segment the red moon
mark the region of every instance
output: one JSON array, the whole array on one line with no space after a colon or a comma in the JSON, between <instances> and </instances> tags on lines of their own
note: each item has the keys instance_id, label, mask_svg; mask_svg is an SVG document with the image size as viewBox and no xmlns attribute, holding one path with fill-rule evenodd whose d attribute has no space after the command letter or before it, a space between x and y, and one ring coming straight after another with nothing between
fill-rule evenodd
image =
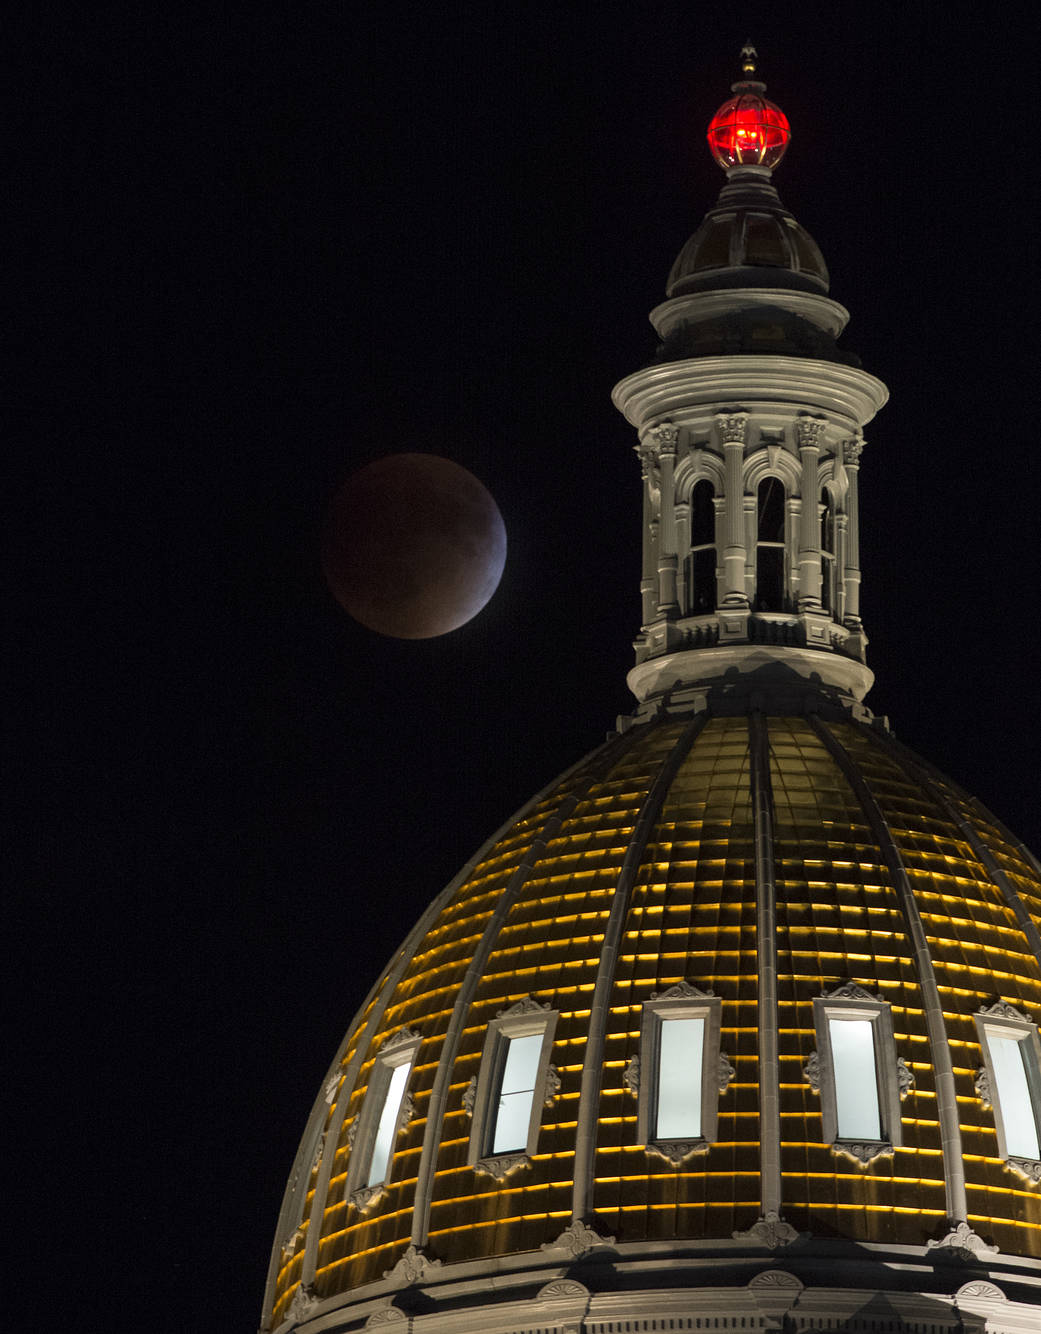
<instances>
[{"instance_id":1,"label":"red moon","mask_svg":"<svg viewBox=\"0 0 1041 1334\"><path fill-rule=\"evenodd\" d=\"M486 605L499 584L506 558L506 531L497 505L485 486L462 466L435 455L404 453L379 458L349 477L329 506L322 551L323 571L334 597L355 620L381 634L403 639L423 639L443 635L467 623Z\"/></svg>"}]
</instances>

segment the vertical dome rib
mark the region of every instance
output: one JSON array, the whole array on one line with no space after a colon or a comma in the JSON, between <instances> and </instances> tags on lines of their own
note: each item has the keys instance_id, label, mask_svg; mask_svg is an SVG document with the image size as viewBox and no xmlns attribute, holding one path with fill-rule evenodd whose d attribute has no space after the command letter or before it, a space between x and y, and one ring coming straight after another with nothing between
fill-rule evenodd
<instances>
[{"instance_id":1,"label":"vertical dome rib","mask_svg":"<svg viewBox=\"0 0 1041 1334\"><path fill-rule=\"evenodd\" d=\"M825 724L811 714L809 721L843 772L860 802L888 866L910 933L921 986L935 1079L946 1188L947 1210L952 1227L967 1221L968 1212L960 1125L951 1052L929 946L912 887L899 852L877 801L850 755Z\"/></svg>"},{"instance_id":2,"label":"vertical dome rib","mask_svg":"<svg viewBox=\"0 0 1041 1334\"><path fill-rule=\"evenodd\" d=\"M760 1123L761 1203L763 1220L780 1215L782 1202L780 1084L778 1037L778 993L773 811L767 726L761 712L754 710L749 717L750 774L754 828L758 976L758 1008Z\"/></svg>"},{"instance_id":3,"label":"vertical dome rib","mask_svg":"<svg viewBox=\"0 0 1041 1334\"><path fill-rule=\"evenodd\" d=\"M616 738L596 752L588 764L585 787L571 791L537 834L526 856L513 873L509 884L499 900L464 977L442 1047L428 1111L413 1213L412 1243L417 1246L425 1245L429 1226L431 1189L436 1166L436 1151L442 1135L446 1098L458 1051L459 1039L476 989L483 975L488 958L504 922L532 872L553 839L559 836L564 823L574 812L580 801L588 795L590 786L601 780L621 753L632 746L632 734Z\"/></svg>"},{"instance_id":4,"label":"vertical dome rib","mask_svg":"<svg viewBox=\"0 0 1041 1334\"><path fill-rule=\"evenodd\" d=\"M576 1143L572 1214L574 1220L587 1221L594 1206L593 1173L602 1082L602 1068L610 995L613 988L620 944L635 881L648 840L657 822L672 782L707 720L707 715L695 715L684 729L671 751L664 759L640 811L621 868L603 941L591 1008L582 1074Z\"/></svg>"}]
</instances>

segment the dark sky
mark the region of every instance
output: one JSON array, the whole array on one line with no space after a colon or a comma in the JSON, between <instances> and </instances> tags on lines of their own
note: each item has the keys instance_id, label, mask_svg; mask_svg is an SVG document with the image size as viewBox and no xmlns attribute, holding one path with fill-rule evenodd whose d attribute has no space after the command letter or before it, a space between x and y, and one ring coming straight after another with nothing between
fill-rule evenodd
<instances>
[{"instance_id":1,"label":"dark sky","mask_svg":"<svg viewBox=\"0 0 1041 1334\"><path fill-rule=\"evenodd\" d=\"M282 1188L314 1094L361 997L423 906L514 808L600 739L632 702L625 685L639 613L639 475L632 431L610 404L610 388L653 354L649 322L673 258L723 184L702 137L751 34L771 93L793 122L793 143L776 179L783 199L819 242L852 321L843 343L891 387L891 403L868 429L862 472L863 607L878 684L868 701L906 741L976 793L1035 848L1041 847L1038 795L1038 273L1035 84L1023 42L1034 11L1017 4L957 26L930 5L745 4L737 11L687 2L628 6L339 5L139 8L121 18L40 19L24 51L27 92L13 125L29 149L19 222L32 294L9 341L28 426L16 438L14 655L14 822L28 835L14 865L15 968L28 1014L14 1025L14 1051L29 1058L26 1217L42 1212L29 1234L23 1295L44 1325L75 1309L116 1329L195 1334L255 1328ZM392 642L351 623L325 592L316 561L322 509L342 475L372 457L402 449L442 453L476 472L497 498L510 536L507 569L495 599L471 625L438 641Z\"/></svg>"}]
</instances>

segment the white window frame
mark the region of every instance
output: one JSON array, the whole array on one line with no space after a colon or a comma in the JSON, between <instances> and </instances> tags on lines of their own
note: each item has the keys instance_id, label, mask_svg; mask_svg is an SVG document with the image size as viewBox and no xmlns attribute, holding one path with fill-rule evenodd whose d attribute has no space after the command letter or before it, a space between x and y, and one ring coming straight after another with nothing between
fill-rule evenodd
<instances>
[{"instance_id":1,"label":"white window frame","mask_svg":"<svg viewBox=\"0 0 1041 1334\"><path fill-rule=\"evenodd\" d=\"M735 1072L720 1049L721 1003L719 998L683 982L662 993L653 995L642 1007L639 1062L636 1085L638 1103L637 1138L649 1151L677 1167L697 1152L705 1152L717 1133L719 1096L728 1086ZM701 1134L695 1137L671 1139L659 1138L656 1134L660 1080L660 1055L662 1024L665 1020L703 1019L700 1122ZM633 1087L631 1071L626 1080Z\"/></svg>"},{"instance_id":2,"label":"white window frame","mask_svg":"<svg viewBox=\"0 0 1041 1334\"><path fill-rule=\"evenodd\" d=\"M393 1172L395 1153L394 1141L414 1115L414 1103L409 1089L415 1058L422 1041L421 1034L404 1028L385 1041L375 1059L359 1116L349 1131L351 1146L346 1193L351 1202L362 1211L372 1207L383 1195ZM375 1143L394 1072L403 1065L408 1065L409 1071L401 1092L386 1168L381 1179L375 1182L368 1181L375 1148Z\"/></svg>"},{"instance_id":3,"label":"white window frame","mask_svg":"<svg viewBox=\"0 0 1041 1334\"><path fill-rule=\"evenodd\" d=\"M821 1097L824 1140L836 1151L865 1166L879 1156L889 1155L902 1144L901 1098L907 1095L914 1083L909 1067L896 1054L891 1005L855 983L849 981L827 995L814 998L814 1017L818 1048L806 1067L807 1078ZM838 1104L829 1020L867 1020L871 1025L875 1079L881 1134L877 1140L841 1134L838 1119Z\"/></svg>"},{"instance_id":4,"label":"white window frame","mask_svg":"<svg viewBox=\"0 0 1041 1334\"><path fill-rule=\"evenodd\" d=\"M478 1172L502 1181L514 1171L529 1165L536 1151L544 1106L552 1100L559 1086L559 1076L550 1061L558 1013L528 996L501 1012L489 1023L474 1091L468 1103L472 1108L472 1122L468 1156L469 1165ZM497 1155L492 1149L499 1097L509 1043L513 1039L541 1034L542 1039L535 1077L525 1145Z\"/></svg>"},{"instance_id":5,"label":"white window frame","mask_svg":"<svg viewBox=\"0 0 1041 1334\"><path fill-rule=\"evenodd\" d=\"M1009 1153L1001 1101L1001 1091L996 1074L990 1042L991 1035L1011 1038L1022 1045L1028 1092L1039 1141L1041 1145L1041 1042L1036 1024L1025 1014L1006 1002L1000 1001L989 1007L981 1007L974 1017L984 1064L976 1078L976 1090L984 1105L993 1109L999 1153L1009 1167L1035 1185L1041 1183L1041 1161Z\"/></svg>"}]
</instances>

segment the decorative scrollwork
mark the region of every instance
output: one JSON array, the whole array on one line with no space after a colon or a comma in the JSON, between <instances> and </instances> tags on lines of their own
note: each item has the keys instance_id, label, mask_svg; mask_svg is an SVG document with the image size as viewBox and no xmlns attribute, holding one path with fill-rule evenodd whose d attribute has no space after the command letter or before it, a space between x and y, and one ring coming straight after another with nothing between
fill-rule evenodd
<instances>
[{"instance_id":1,"label":"decorative scrollwork","mask_svg":"<svg viewBox=\"0 0 1041 1334\"><path fill-rule=\"evenodd\" d=\"M471 1118L473 1117L477 1094L478 1083L477 1076L473 1074L462 1095L461 1101L465 1114Z\"/></svg>"},{"instance_id":2,"label":"decorative scrollwork","mask_svg":"<svg viewBox=\"0 0 1041 1334\"><path fill-rule=\"evenodd\" d=\"M703 991L693 986L685 980L681 980L680 982L661 992L651 992L650 1000L669 999L712 999L713 993L709 990Z\"/></svg>"},{"instance_id":3,"label":"decorative scrollwork","mask_svg":"<svg viewBox=\"0 0 1041 1334\"><path fill-rule=\"evenodd\" d=\"M1041 1182L1041 1162L1017 1156L1010 1156L1007 1161L1009 1166L1035 1185Z\"/></svg>"},{"instance_id":4,"label":"decorative scrollwork","mask_svg":"<svg viewBox=\"0 0 1041 1334\"><path fill-rule=\"evenodd\" d=\"M646 1147L648 1153L659 1157L677 1168L688 1159L697 1154L707 1152L708 1148L708 1141L701 1137L677 1140L650 1140Z\"/></svg>"},{"instance_id":5,"label":"decorative scrollwork","mask_svg":"<svg viewBox=\"0 0 1041 1334\"><path fill-rule=\"evenodd\" d=\"M842 460L848 466L857 466L861 457L866 443L862 435L858 435L842 441Z\"/></svg>"},{"instance_id":6,"label":"decorative scrollwork","mask_svg":"<svg viewBox=\"0 0 1041 1334\"><path fill-rule=\"evenodd\" d=\"M903 1057L897 1057L896 1064L896 1078L898 1093L901 1100L906 1099L915 1088L916 1080L914 1073Z\"/></svg>"},{"instance_id":7,"label":"decorative scrollwork","mask_svg":"<svg viewBox=\"0 0 1041 1334\"><path fill-rule=\"evenodd\" d=\"M990 1110L993 1105L993 1098L989 1071L984 1067L980 1067L975 1075L974 1084L975 1091L985 1109Z\"/></svg>"},{"instance_id":8,"label":"decorative scrollwork","mask_svg":"<svg viewBox=\"0 0 1041 1334\"><path fill-rule=\"evenodd\" d=\"M323 1087L323 1095L325 1103L331 1106L335 1099L342 1077L342 1071L337 1070L327 1078Z\"/></svg>"},{"instance_id":9,"label":"decorative scrollwork","mask_svg":"<svg viewBox=\"0 0 1041 1334\"><path fill-rule=\"evenodd\" d=\"M803 1067L803 1074L813 1093L819 1095L824 1077L823 1064L818 1052L814 1050L809 1056Z\"/></svg>"},{"instance_id":10,"label":"decorative scrollwork","mask_svg":"<svg viewBox=\"0 0 1041 1334\"><path fill-rule=\"evenodd\" d=\"M961 1221L940 1240L928 1240L926 1249L947 1250L957 1253L961 1252L968 1256L997 1253L999 1248L988 1244L973 1231L966 1222Z\"/></svg>"},{"instance_id":11,"label":"decorative scrollwork","mask_svg":"<svg viewBox=\"0 0 1041 1334\"><path fill-rule=\"evenodd\" d=\"M431 1256L422 1249L410 1244L394 1266L384 1272L384 1278L408 1284L414 1283L442 1267L442 1261Z\"/></svg>"},{"instance_id":12,"label":"decorative scrollwork","mask_svg":"<svg viewBox=\"0 0 1041 1334\"><path fill-rule=\"evenodd\" d=\"M402 1100L395 1129L395 1135L407 1126L413 1120L416 1110L415 1100L411 1092L407 1092Z\"/></svg>"},{"instance_id":13,"label":"decorative scrollwork","mask_svg":"<svg viewBox=\"0 0 1041 1334\"><path fill-rule=\"evenodd\" d=\"M289 1234L283 1243L281 1249L281 1260L283 1265L287 1264L292 1258L296 1252L298 1245L303 1239L305 1234L301 1227L297 1226L292 1233Z\"/></svg>"},{"instance_id":14,"label":"decorative scrollwork","mask_svg":"<svg viewBox=\"0 0 1041 1334\"><path fill-rule=\"evenodd\" d=\"M383 1041L380 1051L382 1055L392 1052L405 1045L419 1044L422 1040L421 1034L415 1030L405 1027Z\"/></svg>"},{"instance_id":15,"label":"decorative scrollwork","mask_svg":"<svg viewBox=\"0 0 1041 1334\"><path fill-rule=\"evenodd\" d=\"M583 1221L576 1218L555 1240L541 1244L540 1250L545 1251L564 1250L574 1259L595 1248L613 1245L615 1236L603 1236Z\"/></svg>"},{"instance_id":16,"label":"decorative scrollwork","mask_svg":"<svg viewBox=\"0 0 1041 1334\"><path fill-rule=\"evenodd\" d=\"M385 1185L383 1182L359 1187L350 1193L350 1203L363 1214L373 1207L385 1194Z\"/></svg>"},{"instance_id":17,"label":"decorative scrollwork","mask_svg":"<svg viewBox=\"0 0 1041 1334\"><path fill-rule=\"evenodd\" d=\"M780 1218L776 1211L768 1211L746 1231L732 1231L733 1240L744 1241L769 1249L777 1249L786 1246L799 1239L799 1233L789 1224Z\"/></svg>"},{"instance_id":18,"label":"decorative scrollwork","mask_svg":"<svg viewBox=\"0 0 1041 1334\"><path fill-rule=\"evenodd\" d=\"M650 434L655 440L659 456L674 456L676 452L679 433L678 428L670 422L663 422L652 428Z\"/></svg>"},{"instance_id":19,"label":"decorative scrollwork","mask_svg":"<svg viewBox=\"0 0 1041 1334\"><path fill-rule=\"evenodd\" d=\"M725 1093L737 1073L725 1052L720 1051L717 1064L717 1086L720 1094Z\"/></svg>"},{"instance_id":20,"label":"decorative scrollwork","mask_svg":"<svg viewBox=\"0 0 1041 1334\"><path fill-rule=\"evenodd\" d=\"M504 1181L512 1173L522 1168L531 1166L532 1160L526 1153L511 1153L513 1154L491 1155L480 1158L474 1164L474 1171L479 1174L486 1175L497 1181Z\"/></svg>"},{"instance_id":21,"label":"decorative scrollwork","mask_svg":"<svg viewBox=\"0 0 1041 1334\"><path fill-rule=\"evenodd\" d=\"M625 1066L622 1077L623 1083L633 1097L639 1097L640 1071L640 1059L638 1055L633 1055Z\"/></svg>"},{"instance_id":22,"label":"decorative scrollwork","mask_svg":"<svg viewBox=\"0 0 1041 1334\"><path fill-rule=\"evenodd\" d=\"M558 1070L555 1066L551 1065L547 1067L544 1095L544 1105L549 1106L553 1104L561 1087L561 1077Z\"/></svg>"},{"instance_id":23,"label":"decorative scrollwork","mask_svg":"<svg viewBox=\"0 0 1041 1334\"><path fill-rule=\"evenodd\" d=\"M833 1148L835 1152L840 1153L865 1166L879 1157L894 1155L893 1145L887 1141L857 1141L841 1139L835 1141Z\"/></svg>"},{"instance_id":24,"label":"decorative scrollwork","mask_svg":"<svg viewBox=\"0 0 1041 1334\"><path fill-rule=\"evenodd\" d=\"M313 1286L309 1284L301 1284L296 1290L286 1310L286 1320L298 1322L308 1317L317 1305L319 1300L318 1296Z\"/></svg>"},{"instance_id":25,"label":"decorative scrollwork","mask_svg":"<svg viewBox=\"0 0 1041 1334\"><path fill-rule=\"evenodd\" d=\"M346 1140L349 1148L353 1148L357 1134L359 1121L359 1117L354 1117L348 1125L346 1133Z\"/></svg>"},{"instance_id":26,"label":"decorative scrollwork","mask_svg":"<svg viewBox=\"0 0 1041 1334\"><path fill-rule=\"evenodd\" d=\"M539 1003L528 994L509 1007L497 1011L497 1017L501 1018L540 1013L548 1011L551 1006L547 1003Z\"/></svg>"},{"instance_id":27,"label":"decorative scrollwork","mask_svg":"<svg viewBox=\"0 0 1041 1334\"><path fill-rule=\"evenodd\" d=\"M1029 1024L1033 1022L1031 1018L1007 1002L999 1000L989 1007L980 1006L978 1012L983 1016L1006 1018L1025 1024Z\"/></svg>"},{"instance_id":28,"label":"decorative scrollwork","mask_svg":"<svg viewBox=\"0 0 1041 1334\"><path fill-rule=\"evenodd\" d=\"M883 1001L883 997L873 994L858 983L851 981L847 981L828 993L821 993L823 998L830 1000L839 999L856 1000Z\"/></svg>"}]
</instances>

